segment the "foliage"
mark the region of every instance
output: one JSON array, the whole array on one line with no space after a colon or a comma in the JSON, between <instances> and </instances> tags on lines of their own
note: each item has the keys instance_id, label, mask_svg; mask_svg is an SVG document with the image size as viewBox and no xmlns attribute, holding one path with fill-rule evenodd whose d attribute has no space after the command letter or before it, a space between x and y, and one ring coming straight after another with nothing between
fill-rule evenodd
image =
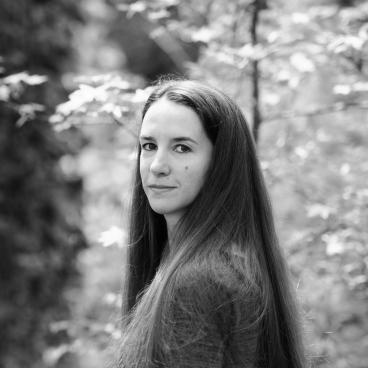
<instances>
[{"instance_id":1,"label":"foliage","mask_svg":"<svg viewBox=\"0 0 368 368\"><path fill-rule=\"evenodd\" d=\"M3 0L0 4L0 55L4 58L5 68L8 74L9 73L26 69L32 72L38 71L56 73L60 73L65 66L65 62L69 60L72 56L72 49L71 45L72 37L75 27L83 21L82 13L78 4L71 0L50 1L28 0L22 0L15 2L11 0Z\"/></svg>"},{"instance_id":2,"label":"foliage","mask_svg":"<svg viewBox=\"0 0 368 368\"><path fill-rule=\"evenodd\" d=\"M336 5L312 6L300 12L286 12L278 2L270 3L268 9L263 1L257 1L262 10L257 44L252 44L249 30L250 24L250 12L254 2L248 0L216 1L204 1L199 4L189 1L184 4L177 1L157 0L152 2L137 1L128 4L116 2L118 10L125 12L128 19L138 13L155 23L156 27L152 32L152 38L164 27L179 39L202 43L202 56L200 62L189 66L193 77L203 79L223 88L224 81L228 81L229 92L250 110L251 105L249 89L242 86L250 83L252 61L256 60L261 63L260 79L262 88L260 100L263 119L266 121L303 115L319 114L347 109L351 106L366 109L367 78L368 38L368 6L363 1L355 7L340 8ZM295 98L304 82L312 75L321 72L336 80L330 91L331 98L327 105L316 106L311 110L295 111L293 105ZM101 91L112 81L106 81L106 86L100 86ZM177 16L172 17L174 6Z\"/></svg>"},{"instance_id":3,"label":"foliage","mask_svg":"<svg viewBox=\"0 0 368 368\"><path fill-rule=\"evenodd\" d=\"M48 332L48 324L53 319L67 316L67 306L63 300L63 291L68 281L76 275L75 261L76 255L86 244L79 226L78 204L80 200L81 180L77 177L67 177L58 165L59 159L69 151L66 146L57 140L49 126L46 118L39 115L32 117L23 125L24 115L1 103L0 112L2 123L0 127L0 179L0 230L0 240L2 252L1 263L1 312L0 316L1 332L1 365L5 367L29 366L42 366L40 362L40 354L46 344L45 337Z\"/></svg>"},{"instance_id":4,"label":"foliage","mask_svg":"<svg viewBox=\"0 0 368 368\"><path fill-rule=\"evenodd\" d=\"M42 367L46 365L42 356L43 350L50 344L57 344L66 339L48 328L52 321L69 317L69 312L65 292L67 286L73 280L77 280L76 257L80 250L86 247L86 241L81 230L80 216L82 181L78 175L66 172L60 164L67 154L70 158L80 144L80 138L75 138L70 142L63 142L55 133L48 121L49 111L66 96L58 75L72 55L71 39L73 26L81 21L78 4L68 0L55 2L41 1L4 1L0 3L0 228L1 260L0 274L0 326L1 330L0 367Z\"/></svg>"},{"instance_id":5,"label":"foliage","mask_svg":"<svg viewBox=\"0 0 368 368\"><path fill-rule=\"evenodd\" d=\"M134 135L136 134L136 127L131 123L137 119L138 108L148 96L149 88L143 89L136 88L137 86L117 75L111 75L107 74L102 76L84 77L83 76L76 78L76 82L79 83L77 89L69 95L68 101L58 105L55 112L50 118L50 122L55 125L55 129L62 130L67 129L74 125L86 124L115 123L123 126Z\"/></svg>"},{"instance_id":6,"label":"foliage","mask_svg":"<svg viewBox=\"0 0 368 368\"><path fill-rule=\"evenodd\" d=\"M366 321L368 251L366 235L368 199L365 180L368 168L365 162L368 143L367 131L368 35L368 7L365 1L350 1L348 5L341 1L326 1L324 6L310 0L303 9L294 12L292 2L235 0L195 1L156 0L152 1L111 1L131 19L138 13L157 26L151 36L161 35L164 29L179 39L201 43L201 56L199 62L188 65L188 72L192 77L206 81L232 95L246 111L247 115L251 115L253 101L251 81L254 76L253 62L258 61L259 105L263 123L259 143L259 150L263 168L272 193L281 237L306 313L311 344L313 366L324 367L330 366L362 368L366 366L368 342L366 338L368 327ZM99 122L112 122L135 131L131 121L138 120L137 107L147 91L114 76L85 78L66 103L60 106L51 120L60 128ZM251 36L251 13L255 3L260 4L256 44ZM106 245L111 245L116 229L112 229L99 239Z\"/></svg>"}]
</instances>

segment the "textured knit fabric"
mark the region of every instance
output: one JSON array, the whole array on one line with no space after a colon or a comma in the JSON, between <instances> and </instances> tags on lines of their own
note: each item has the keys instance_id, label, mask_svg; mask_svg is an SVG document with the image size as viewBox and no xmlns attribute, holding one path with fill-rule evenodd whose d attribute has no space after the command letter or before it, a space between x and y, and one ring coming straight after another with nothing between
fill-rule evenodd
<instances>
[{"instance_id":1,"label":"textured knit fabric","mask_svg":"<svg viewBox=\"0 0 368 368\"><path fill-rule=\"evenodd\" d=\"M183 274L175 288L174 297L164 309L161 338L157 343L158 349L156 359L157 366L179 368L249 368L256 367L256 356L259 328L257 321L259 298L254 289L238 276L234 270L229 267L221 267L215 272L202 269L189 270ZM133 350L139 346L139 341L130 341L127 363L122 366L133 367L131 358L135 355L140 360L136 354L145 354Z\"/></svg>"},{"instance_id":2,"label":"textured knit fabric","mask_svg":"<svg viewBox=\"0 0 368 368\"><path fill-rule=\"evenodd\" d=\"M166 366L171 367L190 368L194 367L203 368L216 368L255 367L256 353L259 326L255 323L257 306L257 298L248 291L246 296L242 290L241 280L236 278L234 274L228 275L208 275L194 272L176 289L176 296L169 307L168 315L164 317L165 321L163 333L167 342L166 350L163 355Z\"/></svg>"}]
</instances>

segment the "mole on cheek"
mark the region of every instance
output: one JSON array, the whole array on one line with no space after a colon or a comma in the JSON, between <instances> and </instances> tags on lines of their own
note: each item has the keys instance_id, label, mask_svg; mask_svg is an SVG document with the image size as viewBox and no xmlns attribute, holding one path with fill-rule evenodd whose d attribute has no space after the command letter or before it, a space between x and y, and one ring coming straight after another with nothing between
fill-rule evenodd
<instances>
[{"instance_id":1,"label":"mole on cheek","mask_svg":"<svg viewBox=\"0 0 368 368\"><path fill-rule=\"evenodd\" d=\"M188 166L185 166L185 170L188 170Z\"/></svg>"}]
</instances>

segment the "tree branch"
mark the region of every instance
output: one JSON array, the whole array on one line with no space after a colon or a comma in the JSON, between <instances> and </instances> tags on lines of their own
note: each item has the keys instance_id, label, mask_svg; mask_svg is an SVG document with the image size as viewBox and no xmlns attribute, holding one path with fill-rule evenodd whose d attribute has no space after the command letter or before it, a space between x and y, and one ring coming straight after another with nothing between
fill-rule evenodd
<instances>
[{"instance_id":1,"label":"tree branch","mask_svg":"<svg viewBox=\"0 0 368 368\"><path fill-rule=\"evenodd\" d=\"M259 132L259 128L261 124L262 120L260 112L259 91L259 62L256 58L251 61L251 70L252 92L252 128L253 136L256 143L258 140ZM257 35L257 29L259 18L259 14L261 7L260 0L254 0L251 5L251 20L250 29L251 43L254 48L258 42Z\"/></svg>"},{"instance_id":2,"label":"tree branch","mask_svg":"<svg viewBox=\"0 0 368 368\"><path fill-rule=\"evenodd\" d=\"M291 110L264 117L264 120L268 122L273 121L279 120L292 119L302 117L311 117L324 115L333 113L338 112L346 111L352 109L357 109L368 110L368 101L365 101L361 103L354 103L350 102L348 103L344 103L340 102L333 105L318 108L310 111L296 112Z\"/></svg>"}]
</instances>

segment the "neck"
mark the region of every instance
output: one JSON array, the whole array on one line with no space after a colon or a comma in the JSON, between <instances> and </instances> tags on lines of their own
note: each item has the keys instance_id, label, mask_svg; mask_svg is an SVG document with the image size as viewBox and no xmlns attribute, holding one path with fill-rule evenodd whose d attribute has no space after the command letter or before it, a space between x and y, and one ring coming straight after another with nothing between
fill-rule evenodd
<instances>
[{"instance_id":1,"label":"neck","mask_svg":"<svg viewBox=\"0 0 368 368\"><path fill-rule=\"evenodd\" d=\"M173 236L174 236L175 228L178 222L180 217L179 217L175 215L164 215L167 227L168 240L168 244L169 248L171 247Z\"/></svg>"}]
</instances>

